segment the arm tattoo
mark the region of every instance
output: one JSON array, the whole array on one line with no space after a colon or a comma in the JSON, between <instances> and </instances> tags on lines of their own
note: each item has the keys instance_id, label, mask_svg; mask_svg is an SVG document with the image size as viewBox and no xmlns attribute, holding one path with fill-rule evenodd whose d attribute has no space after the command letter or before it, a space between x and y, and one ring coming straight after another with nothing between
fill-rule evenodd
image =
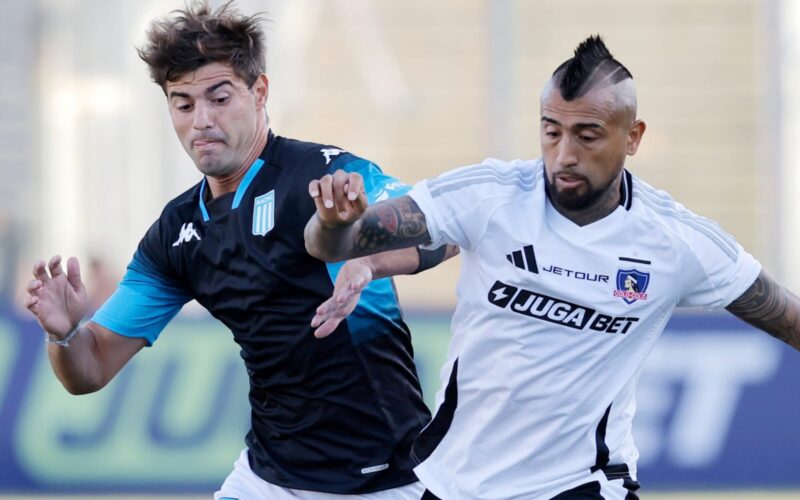
<instances>
[{"instance_id":1,"label":"arm tattoo","mask_svg":"<svg viewBox=\"0 0 800 500\"><path fill-rule=\"evenodd\" d=\"M407 196L404 196L376 204L368 208L362 217L355 240L355 249L358 254L370 253L406 247L426 243L430 240L424 215L414 200Z\"/></svg>"},{"instance_id":2,"label":"arm tattoo","mask_svg":"<svg viewBox=\"0 0 800 500\"><path fill-rule=\"evenodd\" d=\"M726 308L730 312L751 325L763 330L773 336L800 350L800 299L775 281L762 271L754 283L737 299Z\"/></svg>"}]
</instances>

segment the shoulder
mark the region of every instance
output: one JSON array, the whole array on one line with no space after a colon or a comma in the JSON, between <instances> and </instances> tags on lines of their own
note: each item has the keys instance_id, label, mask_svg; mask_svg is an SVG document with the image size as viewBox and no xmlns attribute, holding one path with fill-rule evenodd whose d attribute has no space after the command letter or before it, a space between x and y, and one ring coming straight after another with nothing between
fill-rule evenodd
<instances>
[{"instance_id":1,"label":"shoulder","mask_svg":"<svg viewBox=\"0 0 800 500\"><path fill-rule=\"evenodd\" d=\"M446 193L464 191L480 191L483 196L512 196L522 193L528 193L543 186L544 167L541 159L505 161L488 158L481 163L460 168L449 171L428 180L427 184L432 196L436 197Z\"/></svg>"},{"instance_id":2,"label":"shoulder","mask_svg":"<svg viewBox=\"0 0 800 500\"><path fill-rule=\"evenodd\" d=\"M738 254L738 245L733 237L726 232L715 222L693 212L675 200L666 191L657 189L633 175L632 189L633 195L633 212L639 215L644 223L653 228L657 228L664 232L669 237L684 244L688 250L692 250L698 242L713 245L734 261Z\"/></svg>"},{"instance_id":3,"label":"shoulder","mask_svg":"<svg viewBox=\"0 0 800 500\"><path fill-rule=\"evenodd\" d=\"M167 203L159 216L148 229L140 243L140 250L146 250L150 253L161 252L172 243L174 239L179 237L181 231L194 231L198 229L195 223L198 216L200 191L203 185L203 180L174 198Z\"/></svg>"},{"instance_id":4,"label":"shoulder","mask_svg":"<svg viewBox=\"0 0 800 500\"><path fill-rule=\"evenodd\" d=\"M330 169L343 168L348 163L359 160L366 161L344 149L334 145L299 140L279 136L275 136L276 146L273 162L281 166L288 166L294 169L301 168L317 173L327 173Z\"/></svg>"}]
</instances>

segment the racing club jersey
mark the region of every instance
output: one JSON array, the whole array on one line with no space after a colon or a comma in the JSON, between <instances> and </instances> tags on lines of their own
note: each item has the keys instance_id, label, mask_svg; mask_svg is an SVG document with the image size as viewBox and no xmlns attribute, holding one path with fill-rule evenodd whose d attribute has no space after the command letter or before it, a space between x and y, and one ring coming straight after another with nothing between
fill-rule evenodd
<instances>
[{"instance_id":1,"label":"racing club jersey","mask_svg":"<svg viewBox=\"0 0 800 500\"><path fill-rule=\"evenodd\" d=\"M334 279L341 264L328 265L306 254L303 233L305 225L316 209L308 193L308 183L338 169L362 174L370 202L406 193L409 188L381 172L377 166L338 148L270 135L263 153L249 168L237 190L209 201L205 179L167 204L162 213L144 236L117 291L95 315L93 321L121 335L144 338L151 346L165 326L188 300L195 299L230 330L239 346L250 379L251 429L246 438L251 469L267 482L291 488L345 494L361 493L391 488L416 481L409 456L411 442L429 418L414 365L410 334L402 318L392 280L377 279L366 288L353 314L325 339L315 339L310 321L320 303L332 295Z\"/></svg>"},{"instance_id":2,"label":"racing club jersey","mask_svg":"<svg viewBox=\"0 0 800 500\"><path fill-rule=\"evenodd\" d=\"M623 171L619 205L609 216L580 227L556 211L547 198L542 160L505 162L490 159L482 164L455 170L417 184L410 193L423 212L434 247L446 243L461 246L461 270L447 362L441 371L442 387L436 398L437 412L412 448L418 477L433 494L445 499L545 499L599 479L636 478L637 450L630 431L635 407L634 392L640 370L676 306L725 307L747 290L760 273L760 264L716 224L691 212L664 193Z\"/></svg>"}]
</instances>

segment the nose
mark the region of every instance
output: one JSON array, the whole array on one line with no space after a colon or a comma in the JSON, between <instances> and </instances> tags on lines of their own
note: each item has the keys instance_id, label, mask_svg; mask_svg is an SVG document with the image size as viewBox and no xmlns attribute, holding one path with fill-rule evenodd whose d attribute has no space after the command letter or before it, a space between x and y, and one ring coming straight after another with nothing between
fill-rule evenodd
<instances>
[{"instance_id":1,"label":"nose","mask_svg":"<svg viewBox=\"0 0 800 500\"><path fill-rule=\"evenodd\" d=\"M204 103L196 103L193 118L193 128L197 130L205 130L213 127L212 111Z\"/></svg>"},{"instance_id":2,"label":"nose","mask_svg":"<svg viewBox=\"0 0 800 500\"><path fill-rule=\"evenodd\" d=\"M565 134L557 144L557 153L556 160L559 166L566 167L574 166L578 164L577 149L574 140Z\"/></svg>"}]
</instances>

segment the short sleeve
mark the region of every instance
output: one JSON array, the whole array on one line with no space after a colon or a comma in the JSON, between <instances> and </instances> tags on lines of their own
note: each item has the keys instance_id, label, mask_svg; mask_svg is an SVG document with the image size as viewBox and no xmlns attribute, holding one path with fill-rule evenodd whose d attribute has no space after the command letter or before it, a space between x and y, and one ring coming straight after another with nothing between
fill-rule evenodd
<instances>
[{"instance_id":1,"label":"short sleeve","mask_svg":"<svg viewBox=\"0 0 800 500\"><path fill-rule=\"evenodd\" d=\"M364 187L370 204L404 195L410 191L411 187L391 176L384 173L376 164L356 156L349 153L343 153L332 162L329 171L331 174L336 170L340 169L350 173L358 173L364 178Z\"/></svg>"},{"instance_id":2,"label":"short sleeve","mask_svg":"<svg viewBox=\"0 0 800 500\"><path fill-rule=\"evenodd\" d=\"M495 160L487 160L481 164L455 169L434 178L421 181L412 188L409 195L417 204L425 216L427 228L431 238L430 248L435 248L444 244L451 244L467 249L473 249L484 235L491 219L497 209L518 196L528 196L536 187L538 180L535 169L529 162L517 161L508 163Z\"/></svg>"},{"instance_id":3,"label":"short sleeve","mask_svg":"<svg viewBox=\"0 0 800 500\"><path fill-rule=\"evenodd\" d=\"M165 327L180 310L185 303L192 299L188 291L166 272L163 264L159 264L154 254L158 251L158 224L156 222L142 241L117 289L93 316L92 321L118 334L129 337L144 338L149 346L153 344Z\"/></svg>"},{"instance_id":4,"label":"short sleeve","mask_svg":"<svg viewBox=\"0 0 800 500\"><path fill-rule=\"evenodd\" d=\"M684 291L678 306L698 306L713 309L724 308L743 294L755 281L761 270L761 264L729 235L717 225L707 219L693 215L685 218L681 237L686 244L687 257L684 272Z\"/></svg>"}]
</instances>

